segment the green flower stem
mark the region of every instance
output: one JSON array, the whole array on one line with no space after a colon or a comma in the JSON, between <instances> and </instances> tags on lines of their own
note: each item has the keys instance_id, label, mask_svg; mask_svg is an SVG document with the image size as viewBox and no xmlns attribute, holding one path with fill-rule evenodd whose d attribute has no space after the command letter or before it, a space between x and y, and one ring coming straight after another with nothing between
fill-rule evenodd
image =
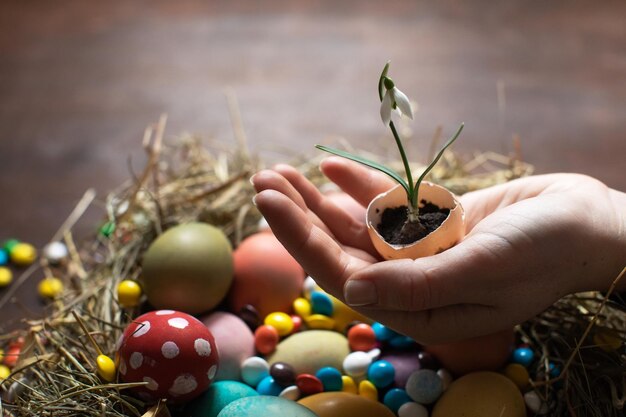
<instances>
[{"instance_id":1,"label":"green flower stem","mask_svg":"<svg viewBox=\"0 0 626 417\"><path fill-rule=\"evenodd\" d=\"M392 132L402 159L407 179L408 189L407 191L409 215L409 221L414 222L419 221L417 217L419 212L417 204L417 200L413 198L417 190L413 183L412 175L409 163L401 141L398 133L392 120L389 124L389 126Z\"/></svg>"}]
</instances>

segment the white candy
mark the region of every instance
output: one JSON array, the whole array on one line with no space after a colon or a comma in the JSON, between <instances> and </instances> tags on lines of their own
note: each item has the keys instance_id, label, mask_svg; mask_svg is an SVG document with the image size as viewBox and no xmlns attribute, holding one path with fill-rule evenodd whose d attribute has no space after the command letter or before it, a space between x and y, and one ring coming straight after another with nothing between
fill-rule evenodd
<instances>
[{"instance_id":1,"label":"white candy","mask_svg":"<svg viewBox=\"0 0 626 417\"><path fill-rule=\"evenodd\" d=\"M305 295L309 295L312 291L317 291L318 287L315 281L311 276L307 276L303 283L303 292Z\"/></svg>"},{"instance_id":2,"label":"white candy","mask_svg":"<svg viewBox=\"0 0 626 417\"><path fill-rule=\"evenodd\" d=\"M346 356L343 362L343 368L346 374L352 377L359 377L365 375L367 371L369 366L372 362L372 359L368 353L360 351L355 351Z\"/></svg>"},{"instance_id":3,"label":"white candy","mask_svg":"<svg viewBox=\"0 0 626 417\"><path fill-rule=\"evenodd\" d=\"M372 361L375 361L379 359L381 355L381 351L379 348L375 348L367 352L367 353L370 357Z\"/></svg>"},{"instance_id":4,"label":"white candy","mask_svg":"<svg viewBox=\"0 0 626 417\"><path fill-rule=\"evenodd\" d=\"M244 382L252 387L256 388L256 387L262 379L269 375L269 366L268 362L264 359L260 357L256 356L252 356L243 361L241 365L241 375Z\"/></svg>"},{"instance_id":5,"label":"white candy","mask_svg":"<svg viewBox=\"0 0 626 417\"><path fill-rule=\"evenodd\" d=\"M443 391L446 391L449 386L452 382L453 380L452 376L449 371L445 370L447 369L442 368L437 371L437 374L441 379L443 383Z\"/></svg>"},{"instance_id":6,"label":"white candy","mask_svg":"<svg viewBox=\"0 0 626 417\"><path fill-rule=\"evenodd\" d=\"M294 401L296 401L300 398L301 394L301 393L298 387L294 385L286 387L283 391L280 392L279 397L280 397Z\"/></svg>"},{"instance_id":7,"label":"white candy","mask_svg":"<svg viewBox=\"0 0 626 417\"><path fill-rule=\"evenodd\" d=\"M67 257L69 253L67 248L65 244L59 241L55 241L50 243L43 248L43 254L50 264L56 265L62 261Z\"/></svg>"},{"instance_id":8,"label":"white candy","mask_svg":"<svg viewBox=\"0 0 626 417\"><path fill-rule=\"evenodd\" d=\"M398 410L398 417L428 417L428 410L422 405L418 403L414 402L407 402L401 406Z\"/></svg>"},{"instance_id":9,"label":"white candy","mask_svg":"<svg viewBox=\"0 0 626 417\"><path fill-rule=\"evenodd\" d=\"M547 414L548 410L547 404L543 401L535 391L530 391L524 394L524 400L527 407L533 412L537 414L542 415Z\"/></svg>"}]
</instances>

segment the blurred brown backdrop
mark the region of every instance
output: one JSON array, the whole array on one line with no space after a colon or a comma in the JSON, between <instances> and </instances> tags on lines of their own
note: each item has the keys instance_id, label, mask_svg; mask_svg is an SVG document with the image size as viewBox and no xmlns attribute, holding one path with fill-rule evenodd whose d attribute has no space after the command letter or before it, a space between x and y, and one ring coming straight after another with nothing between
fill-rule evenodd
<instances>
[{"instance_id":1,"label":"blurred brown backdrop","mask_svg":"<svg viewBox=\"0 0 626 417\"><path fill-rule=\"evenodd\" d=\"M129 162L138 171L144 162L140 141L144 127L164 112L169 114L168 137L189 131L226 142L233 139L223 89L229 87L236 93L251 146L269 162L284 158L287 152L310 153L315 142L331 143L342 136L356 146L377 151L385 148L378 141L387 134L379 120L375 84L384 61L392 60L392 75L404 91L419 102L413 137L423 140L424 152L435 128L441 124L448 135L463 120L467 126L456 148L464 152L491 150L509 153L513 134L520 135L524 158L541 172L572 171L593 175L615 188L625 190L626 116L626 3L605 1L475 1L471 2L379 1L147 1L3 0L0 7L0 239L15 237L41 246L51 237L87 187L95 187L102 199L111 188L129 178ZM89 211L78 231L91 232L103 215L97 208ZM31 282L17 296L32 308L38 307ZM0 311L0 319L32 314L12 304ZM497 99L497 85L503 86L505 101Z\"/></svg>"}]
</instances>

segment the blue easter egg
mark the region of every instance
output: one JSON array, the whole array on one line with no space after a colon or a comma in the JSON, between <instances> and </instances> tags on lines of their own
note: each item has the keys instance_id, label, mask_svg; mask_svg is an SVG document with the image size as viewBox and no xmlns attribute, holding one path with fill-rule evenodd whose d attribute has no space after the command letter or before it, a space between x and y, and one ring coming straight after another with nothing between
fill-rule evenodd
<instances>
[{"instance_id":1,"label":"blue easter egg","mask_svg":"<svg viewBox=\"0 0 626 417\"><path fill-rule=\"evenodd\" d=\"M254 389L243 383L236 381L225 381L214 381L203 394L190 402L185 406L182 414L189 417L216 417L225 406L241 398L247 397L258 396L258 394Z\"/></svg>"},{"instance_id":2,"label":"blue easter egg","mask_svg":"<svg viewBox=\"0 0 626 417\"><path fill-rule=\"evenodd\" d=\"M290 400L278 397L266 396L259 396L242 398L229 404L219 413L217 417L273 417L278 416L301 417L317 417L317 415L304 406Z\"/></svg>"},{"instance_id":3,"label":"blue easter egg","mask_svg":"<svg viewBox=\"0 0 626 417\"><path fill-rule=\"evenodd\" d=\"M395 369L391 363L385 360L379 360L372 363L369 367L367 373L367 379L371 382L378 388L383 388L388 386L394 381L395 373Z\"/></svg>"},{"instance_id":4,"label":"blue easter egg","mask_svg":"<svg viewBox=\"0 0 626 417\"><path fill-rule=\"evenodd\" d=\"M392 388L384 395L383 403L397 415L400 407L404 404L412 401L404 389L396 388Z\"/></svg>"},{"instance_id":5,"label":"blue easter egg","mask_svg":"<svg viewBox=\"0 0 626 417\"><path fill-rule=\"evenodd\" d=\"M322 292L318 291L313 291L310 295L311 308L314 314L321 314L329 317L333 315L334 308L333 303L330 297L326 294Z\"/></svg>"},{"instance_id":6,"label":"blue easter egg","mask_svg":"<svg viewBox=\"0 0 626 417\"><path fill-rule=\"evenodd\" d=\"M322 383L325 391L341 391L343 387L342 375L340 371L333 367L323 367L317 371L315 375Z\"/></svg>"}]
</instances>

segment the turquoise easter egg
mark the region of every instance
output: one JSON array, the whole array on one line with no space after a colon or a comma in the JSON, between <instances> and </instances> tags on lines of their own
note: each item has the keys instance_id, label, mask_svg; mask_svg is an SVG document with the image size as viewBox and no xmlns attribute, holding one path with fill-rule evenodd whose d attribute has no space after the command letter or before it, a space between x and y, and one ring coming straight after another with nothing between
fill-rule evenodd
<instances>
[{"instance_id":1,"label":"turquoise easter egg","mask_svg":"<svg viewBox=\"0 0 626 417\"><path fill-rule=\"evenodd\" d=\"M242 398L258 396L258 393L252 388L247 385L240 382L224 380L226 381L215 381L201 396L187 404L184 409L183 415L190 417L215 417L229 404Z\"/></svg>"},{"instance_id":2,"label":"turquoise easter egg","mask_svg":"<svg viewBox=\"0 0 626 417\"><path fill-rule=\"evenodd\" d=\"M266 396L262 396L247 397L237 400L229 404L219 413L217 417L310 417L318 417L316 414L304 406L292 401L280 397Z\"/></svg>"}]
</instances>

